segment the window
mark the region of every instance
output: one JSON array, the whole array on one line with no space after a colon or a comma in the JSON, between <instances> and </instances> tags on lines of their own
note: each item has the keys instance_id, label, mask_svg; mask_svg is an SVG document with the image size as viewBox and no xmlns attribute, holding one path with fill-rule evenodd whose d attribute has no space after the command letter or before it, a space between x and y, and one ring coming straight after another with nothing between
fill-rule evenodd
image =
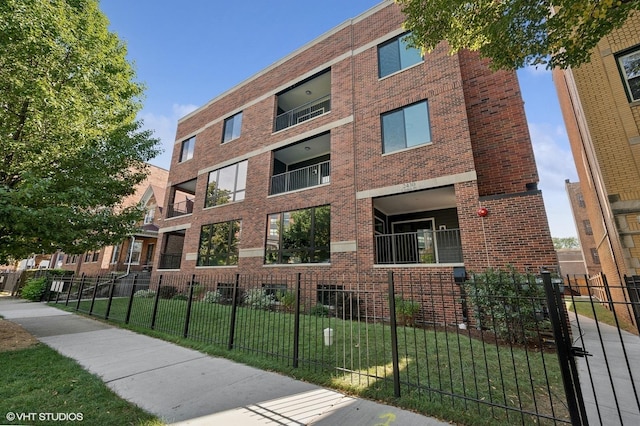
<instances>
[{"instance_id":1,"label":"window","mask_svg":"<svg viewBox=\"0 0 640 426\"><path fill-rule=\"evenodd\" d=\"M241 225L240 220L205 225L201 227L200 240L197 261L197 266L215 266L236 265L238 262L238 241Z\"/></svg>"},{"instance_id":2,"label":"window","mask_svg":"<svg viewBox=\"0 0 640 426\"><path fill-rule=\"evenodd\" d=\"M235 139L239 137L241 133L242 115L242 111L229 118L224 121L224 128L222 144Z\"/></svg>"},{"instance_id":3,"label":"window","mask_svg":"<svg viewBox=\"0 0 640 426\"><path fill-rule=\"evenodd\" d=\"M205 207L210 207L243 200L245 196L247 168L247 160L239 163L216 170L209 173L207 191L205 201Z\"/></svg>"},{"instance_id":4,"label":"window","mask_svg":"<svg viewBox=\"0 0 640 426\"><path fill-rule=\"evenodd\" d=\"M618 65L623 79L623 83L629 99L629 101L640 101L640 47L636 47L633 51L628 51L624 54L617 57Z\"/></svg>"},{"instance_id":5,"label":"window","mask_svg":"<svg viewBox=\"0 0 640 426\"><path fill-rule=\"evenodd\" d=\"M117 246L113 246L113 250L110 264L111 263L113 264L118 262L120 254L121 249L121 245L115 245Z\"/></svg>"},{"instance_id":6,"label":"window","mask_svg":"<svg viewBox=\"0 0 640 426\"><path fill-rule=\"evenodd\" d=\"M329 205L269 215L265 254L265 264L320 263L330 261L330 207Z\"/></svg>"},{"instance_id":7,"label":"window","mask_svg":"<svg viewBox=\"0 0 640 426\"><path fill-rule=\"evenodd\" d=\"M585 208L586 205L585 204L584 198L582 193L578 192L576 196L577 198L578 206L582 208Z\"/></svg>"},{"instance_id":8,"label":"window","mask_svg":"<svg viewBox=\"0 0 640 426\"><path fill-rule=\"evenodd\" d=\"M415 48L409 47L406 38L409 34L407 33L397 37L385 43L378 46L378 61L379 77L381 78L409 67L422 61L423 59L421 52Z\"/></svg>"},{"instance_id":9,"label":"window","mask_svg":"<svg viewBox=\"0 0 640 426\"><path fill-rule=\"evenodd\" d=\"M127 256L127 264L139 264L142 250L142 241L134 241L132 246L133 248L129 247L129 252Z\"/></svg>"},{"instance_id":10,"label":"window","mask_svg":"<svg viewBox=\"0 0 640 426\"><path fill-rule=\"evenodd\" d=\"M383 152L387 153L424 144L431 142L428 106L427 101L424 101L396 110L386 113L382 115L382 126Z\"/></svg>"},{"instance_id":11,"label":"window","mask_svg":"<svg viewBox=\"0 0 640 426\"><path fill-rule=\"evenodd\" d=\"M595 263L593 264L600 264L599 254L598 253L596 248L591 248L590 250L593 262Z\"/></svg>"},{"instance_id":12,"label":"window","mask_svg":"<svg viewBox=\"0 0 640 426\"><path fill-rule=\"evenodd\" d=\"M144 224L152 224L154 219L155 213L155 206L150 208L146 211L146 213L144 219Z\"/></svg>"},{"instance_id":13,"label":"window","mask_svg":"<svg viewBox=\"0 0 640 426\"><path fill-rule=\"evenodd\" d=\"M590 221L588 220L583 220L583 224L586 236L587 235L593 235L592 226L591 228Z\"/></svg>"},{"instance_id":14,"label":"window","mask_svg":"<svg viewBox=\"0 0 640 426\"><path fill-rule=\"evenodd\" d=\"M92 253L92 262L98 262L99 258L99 256L100 252L98 251Z\"/></svg>"},{"instance_id":15,"label":"window","mask_svg":"<svg viewBox=\"0 0 640 426\"><path fill-rule=\"evenodd\" d=\"M182 142L181 153L181 154L179 162L183 162L189 160L193 157L194 152L195 140L195 136L192 137Z\"/></svg>"}]
</instances>

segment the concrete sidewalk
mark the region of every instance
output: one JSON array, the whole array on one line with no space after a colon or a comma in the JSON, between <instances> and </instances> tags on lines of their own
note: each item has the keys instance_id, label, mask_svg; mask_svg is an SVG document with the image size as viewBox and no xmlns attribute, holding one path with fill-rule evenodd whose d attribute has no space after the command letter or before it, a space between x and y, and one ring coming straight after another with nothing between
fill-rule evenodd
<instances>
[{"instance_id":1,"label":"concrete sidewalk","mask_svg":"<svg viewBox=\"0 0 640 426\"><path fill-rule=\"evenodd\" d=\"M443 425L447 423L394 407L347 396L337 392L277 374L260 370L221 358L216 358L160 340L111 326L38 303L33 303L2 297L0 301L0 314L6 319L19 324L44 343L66 356L76 360L87 370L101 377L110 388L123 398L158 416L168 423L180 425L215 425L220 424L251 425L391 425Z\"/></svg>"}]
</instances>

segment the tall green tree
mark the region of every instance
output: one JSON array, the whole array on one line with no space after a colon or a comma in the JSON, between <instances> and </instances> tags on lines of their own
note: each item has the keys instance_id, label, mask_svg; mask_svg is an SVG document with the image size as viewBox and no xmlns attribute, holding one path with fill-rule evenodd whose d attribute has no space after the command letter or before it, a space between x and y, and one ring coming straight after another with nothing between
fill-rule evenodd
<instances>
[{"instance_id":1,"label":"tall green tree","mask_svg":"<svg viewBox=\"0 0 640 426\"><path fill-rule=\"evenodd\" d=\"M69 253L78 253L120 241L130 233L142 214L136 207L123 207L122 202L148 174L144 163L158 154L158 143L135 117L141 108L142 85L135 81L135 73L126 58L126 48L116 35L108 31L108 21L100 11L96 0L1 0L0 8L0 263L8 258L22 258L32 253L48 253L60 248Z\"/></svg>"},{"instance_id":2,"label":"tall green tree","mask_svg":"<svg viewBox=\"0 0 640 426\"><path fill-rule=\"evenodd\" d=\"M528 65L541 65L564 68L588 62L591 50L601 38L622 25L632 11L640 9L640 0L413 0L396 0L406 17L405 27L412 32L411 44L428 52L443 40L447 41L452 53L462 49L477 51L484 57L491 58L491 66L495 69L515 69Z\"/></svg>"}]
</instances>

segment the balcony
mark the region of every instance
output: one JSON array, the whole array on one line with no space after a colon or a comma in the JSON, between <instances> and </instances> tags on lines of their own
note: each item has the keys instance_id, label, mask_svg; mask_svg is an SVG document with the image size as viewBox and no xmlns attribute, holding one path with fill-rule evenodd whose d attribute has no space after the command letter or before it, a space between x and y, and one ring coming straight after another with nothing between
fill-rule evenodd
<instances>
[{"instance_id":1,"label":"balcony","mask_svg":"<svg viewBox=\"0 0 640 426\"><path fill-rule=\"evenodd\" d=\"M325 114L331 110L331 99L330 95L328 95L310 102L301 106L285 112L276 117L275 128L275 132L303 122L315 117Z\"/></svg>"},{"instance_id":2,"label":"balcony","mask_svg":"<svg viewBox=\"0 0 640 426\"><path fill-rule=\"evenodd\" d=\"M298 124L327 113L331 110L331 75L330 71L325 71L320 74L316 75L293 86L278 94L277 99L277 114L274 124L274 131L279 131Z\"/></svg>"},{"instance_id":3,"label":"balcony","mask_svg":"<svg viewBox=\"0 0 640 426\"><path fill-rule=\"evenodd\" d=\"M279 194L329 183L330 179L330 161L325 161L320 163L272 176L271 181L271 195Z\"/></svg>"},{"instance_id":4,"label":"balcony","mask_svg":"<svg viewBox=\"0 0 640 426\"><path fill-rule=\"evenodd\" d=\"M195 196L195 191L197 179L194 179L172 186L170 192L170 199L167 207L166 218L170 218L177 217L193 213L193 209Z\"/></svg>"},{"instance_id":5,"label":"balcony","mask_svg":"<svg viewBox=\"0 0 640 426\"><path fill-rule=\"evenodd\" d=\"M273 165L271 179L270 195L285 193L330 183L330 162L331 140L330 133L327 132L287 146L273 152Z\"/></svg>"},{"instance_id":6,"label":"balcony","mask_svg":"<svg viewBox=\"0 0 640 426\"><path fill-rule=\"evenodd\" d=\"M180 269L181 263L182 253L161 253L160 256L158 269Z\"/></svg>"},{"instance_id":7,"label":"balcony","mask_svg":"<svg viewBox=\"0 0 640 426\"><path fill-rule=\"evenodd\" d=\"M376 264L428 264L463 263L462 249L459 229L450 229L446 230L423 230L415 232L375 235L376 252Z\"/></svg>"},{"instance_id":8,"label":"balcony","mask_svg":"<svg viewBox=\"0 0 640 426\"><path fill-rule=\"evenodd\" d=\"M167 217L169 218L176 217L184 215L193 213L193 209L194 201L193 199L186 199L188 200L168 205Z\"/></svg>"}]
</instances>

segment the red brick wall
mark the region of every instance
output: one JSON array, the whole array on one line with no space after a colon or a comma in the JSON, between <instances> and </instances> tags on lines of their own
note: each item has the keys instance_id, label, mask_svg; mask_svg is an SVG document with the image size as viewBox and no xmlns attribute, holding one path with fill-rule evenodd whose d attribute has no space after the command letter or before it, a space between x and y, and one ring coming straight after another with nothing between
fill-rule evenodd
<instances>
[{"instance_id":1,"label":"red brick wall","mask_svg":"<svg viewBox=\"0 0 640 426\"><path fill-rule=\"evenodd\" d=\"M472 53L449 55L444 43L426 56L424 62L394 75L378 79L376 45L361 51L357 49L401 27L403 17L395 3L351 25L346 25L294 56L282 61L179 122L177 133L178 142L197 131L194 159L178 164L180 144L175 145L169 181L174 184L198 178L194 214L163 221L162 228L188 224L183 254L197 254L201 225L239 219L243 221L239 249L264 249L268 214L327 204L331 205L331 242L357 241L358 252L331 253L331 265L287 266L264 266L262 257L240 258L238 267L221 268L214 271L235 271L243 273L286 272L347 272L372 270L374 259L372 199L355 200L357 192L477 171L479 179L455 185L466 268L478 270L486 266L487 250L493 266L513 265L523 268L552 264L555 258L540 194L534 191L523 195L527 184L538 180L518 85L515 73L493 73ZM272 197L268 193L272 159L271 151L255 155L256 151L291 138L291 142L303 139L302 133L345 119L345 123L331 130L331 184ZM332 112L276 133L272 133L276 99L273 95L244 107L241 137L221 145L224 118L263 95L298 82L303 75L342 55L343 59L331 66ZM428 100L432 143L409 150L382 155L380 114L423 100ZM249 153L246 198L241 202L203 209L208 174L197 172ZM195 269L195 260L186 261L183 255L182 273L206 273L208 269ZM475 213L480 205L488 207L491 214L483 222ZM480 198L497 194L521 194L496 199ZM428 267L429 271L451 271L444 267ZM356 55L344 55L356 50Z\"/></svg>"}]
</instances>

